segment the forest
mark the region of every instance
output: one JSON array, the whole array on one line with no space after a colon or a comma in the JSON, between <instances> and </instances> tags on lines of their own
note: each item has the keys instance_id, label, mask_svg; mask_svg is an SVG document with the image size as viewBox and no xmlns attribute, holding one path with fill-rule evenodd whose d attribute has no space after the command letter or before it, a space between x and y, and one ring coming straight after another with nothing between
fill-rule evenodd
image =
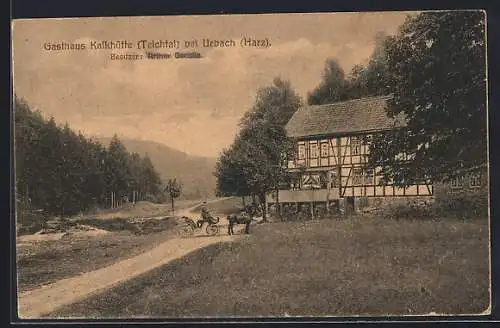
<instances>
[{"instance_id":1,"label":"forest","mask_svg":"<svg viewBox=\"0 0 500 328\"><path fill-rule=\"evenodd\" d=\"M47 213L55 215L71 215L93 209L115 207L126 201L137 201L141 200L160 201L165 200L160 177L148 156L141 156L136 153L129 153L116 134L107 146L72 130L68 124L59 127L53 118L45 119L39 111L33 111L25 101L14 97L14 112L16 195L18 210L29 209L41 209Z\"/></svg>"}]
</instances>

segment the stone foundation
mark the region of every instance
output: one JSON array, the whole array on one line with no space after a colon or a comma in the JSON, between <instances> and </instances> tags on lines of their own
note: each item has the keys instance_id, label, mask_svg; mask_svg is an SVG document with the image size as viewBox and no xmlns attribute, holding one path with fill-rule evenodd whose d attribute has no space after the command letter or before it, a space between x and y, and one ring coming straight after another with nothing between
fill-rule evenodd
<instances>
[{"instance_id":1,"label":"stone foundation","mask_svg":"<svg viewBox=\"0 0 500 328\"><path fill-rule=\"evenodd\" d=\"M330 214L338 214L347 215L357 213L364 213L388 208L401 207L415 208L416 207L427 207L436 201L434 196L410 196L388 197L355 197L345 197L330 201L328 208ZM280 204L283 215L291 215L299 213L306 215L312 216L311 205L310 201L305 203L288 203ZM326 202L313 202L314 214L327 213ZM269 204L269 211L272 216L278 214L279 209L273 204Z\"/></svg>"},{"instance_id":2,"label":"stone foundation","mask_svg":"<svg viewBox=\"0 0 500 328\"><path fill-rule=\"evenodd\" d=\"M398 197L347 197L339 199L339 211L344 214L366 212L389 207L404 206L427 206L435 202L435 196L400 196Z\"/></svg>"}]
</instances>

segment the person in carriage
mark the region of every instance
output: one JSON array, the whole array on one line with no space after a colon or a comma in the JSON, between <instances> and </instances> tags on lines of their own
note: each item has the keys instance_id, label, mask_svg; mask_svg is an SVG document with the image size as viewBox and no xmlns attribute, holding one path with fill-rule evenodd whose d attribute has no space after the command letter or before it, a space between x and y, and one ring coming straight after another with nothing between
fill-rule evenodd
<instances>
[{"instance_id":1,"label":"person in carriage","mask_svg":"<svg viewBox=\"0 0 500 328\"><path fill-rule=\"evenodd\" d=\"M197 224L199 228L200 227L206 222L209 224L215 224L218 222L217 221L213 216L209 210L206 201L204 201L201 207L201 220L198 220Z\"/></svg>"}]
</instances>

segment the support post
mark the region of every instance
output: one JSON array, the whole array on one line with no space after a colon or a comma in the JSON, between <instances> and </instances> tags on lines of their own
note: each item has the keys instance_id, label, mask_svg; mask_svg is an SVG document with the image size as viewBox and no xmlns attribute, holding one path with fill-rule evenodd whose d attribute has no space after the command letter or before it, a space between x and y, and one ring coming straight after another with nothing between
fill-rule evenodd
<instances>
[{"instance_id":1,"label":"support post","mask_svg":"<svg viewBox=\"0 0 500 328\"><path fill-rule=\"evenodd\" d=\"M331 183L331 173L330 171L326 171L327 177L327 187L326 204L326 213L328 214L330 213L329 208L330 189Z\"/></svg>"},{"instance_id":2,"label":"support post","mask_svg":"<svg viewBox=\"0 0 500 328\"><path fill-rule=\"evenodd\" d=\"M311 189L311 199L310 203L311 219L313 220L315 219L314 210L314 202L315 198L314 193L315 195L315 190L313 189Z\"/></svg>"},{"instance_id":3,"label":"support post","mask_svg":"<svg viewBox=\"0 0 500 328\"><path fill-rule=\"evenodd\" d=\"M275 191L276 192L275 209L277 215L278 213L281 217L281 208L279 202L279 190L277 187Z\"/></svg>"}]
</instances>

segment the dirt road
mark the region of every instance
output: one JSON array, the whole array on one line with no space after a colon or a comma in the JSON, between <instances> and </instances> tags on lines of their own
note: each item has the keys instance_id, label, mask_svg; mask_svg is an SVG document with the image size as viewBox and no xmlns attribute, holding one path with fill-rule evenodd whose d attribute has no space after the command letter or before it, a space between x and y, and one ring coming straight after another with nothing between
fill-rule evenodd
<instances>
[{"instance_id":1,"label":"dirt road","mask_svg":"<svg viewBox=\"0 0 500 328\"><path fill-rule=\"evenodd\" d=\"M232 241L235 237L225 236L224 222L220 222L221 230L218 236L209 237L203 235L203 231L199 232L193 238L183 239L172 239L164 242L152 250L129 259L124 260L104 268L82 274L78 276L65 279L56 282L18 295L18 314L21 319L33 319L38 318L55 310L62 306L75 302L91 295L105 290L184 256L189 253L215 243ZM192 212L199 204L178 212L177 215L195 216L200 214Z\"/></svg>"},{"instance_id":2,"label":"dirt road","mask_svg":"<svg viewBox=\"0 0 500 328\"><path fill-rule=\"evenodd\" d=\"M187 208L179 210L174 213L178 216L184 216L193 217L200 216L200 212L194 210L198 207L203 203L201 202ZM223 200L234 198L232 197L220 197L222 198L218 198L210 199L206 201L208 205L221 201L225 201ZM218 213L214 213L215 216Z\"/></svg>"},{"instance_id":3,"label":"dirt road","mask_svg":"<svg viewBox=\"0 0 500 328\"><path fill-rule=\"evenodd\" d=\"M19 317L23 319L31 319L38 318L55 310L64 305L69 304L119 284L186 255L191 252L215 243L232 241L234 237L221 235L212 237L196 237L185 239L172 239L161 244L152 250L127 260L122 261L101 269L70 278L61 280L51 284L19 295L18 300L18 309Z\"/></svg>"}]
</instances>

